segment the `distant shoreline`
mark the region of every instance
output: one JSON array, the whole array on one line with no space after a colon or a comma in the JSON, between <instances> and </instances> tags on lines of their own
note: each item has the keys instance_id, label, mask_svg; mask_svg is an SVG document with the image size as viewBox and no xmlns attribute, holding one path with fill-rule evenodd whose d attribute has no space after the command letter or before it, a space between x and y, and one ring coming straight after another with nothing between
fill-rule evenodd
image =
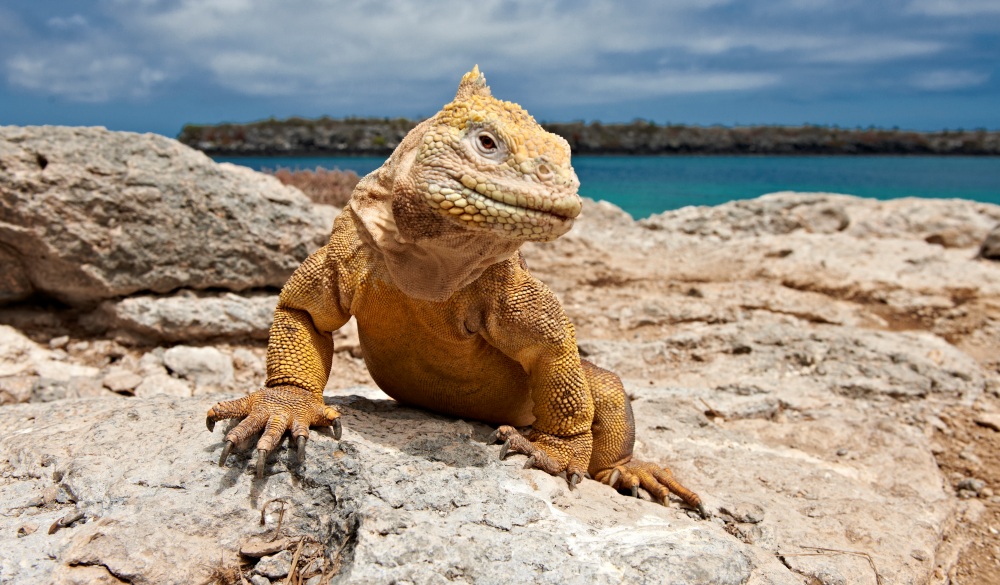
<instances>
[{"instance_id":1,"label":"distant shoreline","mask_svg":"<svg viewBox=\"0 0 1000 585\"><path fill-rule=\"evenodd\" d=\"M658 125L644 120L625 124L603 124L596 122L542 123L546 129L565 138L576 155L788 155L867 155L1000 156L1000 132L983 130L949 130L926 132L873 128L857 129L817 126L714 126ZM185 125L177 139L181 142L215 156L387 156L418 122L406 119L321 118L317 119L290 118L286 120L267 120L245 124Z\"/></svg>"}]
</instances>

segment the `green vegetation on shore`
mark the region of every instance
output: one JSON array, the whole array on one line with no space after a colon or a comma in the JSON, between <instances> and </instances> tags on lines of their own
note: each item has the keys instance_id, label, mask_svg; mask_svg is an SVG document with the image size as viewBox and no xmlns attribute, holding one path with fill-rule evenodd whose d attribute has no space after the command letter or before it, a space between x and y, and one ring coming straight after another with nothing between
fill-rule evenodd
<instances>
[{"instance_id":1,"label":"green vegetation on shore","mask_svg":"<svg viewBox=\"0 0 1000 585\"><path fill-rule=\"evenodd\" d=\"M546 129L566 138L575 154L920 154L947 155L1000 155L1000 132L981 130L950 130L923 132L873 128L857 129L810 125L798 126L714 126L660 125L647 121L635 121L627 124L603 124L595 122L542 123ZM214 155L383 155L389 154L418 122L406 119L353 118L335 119L325 117L318 119L290 118L286 120L272 119L245 124L185 125L178 138L181 142Z\"/></svg>"}]
</instances>

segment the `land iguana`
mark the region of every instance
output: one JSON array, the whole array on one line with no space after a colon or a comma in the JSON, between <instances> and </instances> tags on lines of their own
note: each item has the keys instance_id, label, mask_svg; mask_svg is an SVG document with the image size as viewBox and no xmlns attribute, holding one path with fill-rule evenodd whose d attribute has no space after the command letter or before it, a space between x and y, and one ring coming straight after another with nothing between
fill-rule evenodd
<instances>
[{"instance_id":1,"label":"land iguana","mask_svg":"<svg viewBox=\"0 0 1000 585\"><path fill-rule=\"evenodd\" d=\"M500 424L490 440L502 443L500 458L511 452L529 456L526 465L557 475L565 473L572 489L585 475L635 496L640 486L664 504L670 491L704 514L699 496L679 484L668 469L632 458L635 425L630 403L618 376L579 357L574 329L553 292L529 273L518 248L526 241L551 241L569 230L582 207L567 141L542 129L520 105L494 99L478 66L463 76L454 101L409 132L387 161L358 184L349 203L335 221L330 241L304 261L281 291L269 337L266 386L246 397L216 404L207 413L207 428L224 419L246 417L227 434L219 465L224 465L233 448L263 431L257 443L257 476L263 475L266 458L289 430L302 461L310 426L331 426L340 438L340 412L322 401L333 354L332 333L355 316L366 366L377 385L396 401L453 416Z\"/></svg>"}]
</instances>

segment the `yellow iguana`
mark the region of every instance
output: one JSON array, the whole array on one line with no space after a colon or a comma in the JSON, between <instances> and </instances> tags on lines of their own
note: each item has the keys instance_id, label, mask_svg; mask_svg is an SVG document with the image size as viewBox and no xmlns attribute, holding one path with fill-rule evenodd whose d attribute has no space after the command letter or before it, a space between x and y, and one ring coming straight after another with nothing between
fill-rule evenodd
<instances>
[{"instance_id":1,"label":"yellow iguana","mask_svg":"<svg viewBox=\"0 0 1000 585\"><path fill-rule=\"evenodd\" d=\"M579 358L574 329L553 293L529 273L518 249L524 241L551 241L569 230L581 210L578 180L570 164L570 148L563 139L544 130L519 105L494 99L478 66L462 78L455 100L410 132L383 166L364 178L334 225L331 240L302 264L282 289L268 343L266 387L240 399L219 403L209 410L206 423L211 431L217 420L246 417L227 434L220 466L234 447L259 432L257 474L263 474L266 457L289 430L302 460L310 426L333 426L339 438L339 412L323 402L322 393L330 372L334 332L355 315L366 365L378 386L401 403L499 425L492 439L504 442L499 456L512 452L528 455L528 464L554 475L565 473L572 488L584 475L636 495L640 486L664 504L669 490L704 513L699 497L676 482L668 469L632 459L634 424L630 403L618 376ZM514 428L531 426L524 434Z\"/></svg>"}]
</instances>

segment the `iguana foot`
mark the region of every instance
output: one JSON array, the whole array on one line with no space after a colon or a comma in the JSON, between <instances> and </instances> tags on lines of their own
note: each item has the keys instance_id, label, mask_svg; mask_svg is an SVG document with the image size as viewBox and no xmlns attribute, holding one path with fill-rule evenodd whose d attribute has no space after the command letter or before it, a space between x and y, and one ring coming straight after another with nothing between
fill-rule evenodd
<instances>
[{"instance_id":1,"label":"iguana foot","mask_svg":"<svg viewBox=\"0 0 1000 585\"><path fill-rule=\"evenodd\" d=\"M236 400L221 402L209 409L206 420L208 430L213 431L218 420L246 417L225 436L226 443L218 464L223 467L235 445L240 445L259 432L264 431L256 445L258 456L256 474L258 478L262 477L267 456L278 444L285 431L289 431L296 444L298 462L303 462L310 426L332 426L337 440L341 435L340 414L336 409L325 405L321 399L309 391L293 386L277 386L263 389Z\"/></svg>"},{"instance_id":2,"label":"iguana foot","mask_svg":"<svg viewBox=\"0 0 1000 585\"><path fill-rule=\"evenodd\" d=\"M588 477L587 464L592 444L592 440L589 434L568 438L559 437L531 430L526 437L512 427L504 425L495 430L488 439L488 443L503 442L500 452L500 458L504 459L511 452L527 455L528 459L525 464L525 468L536 468L553 475L565 474L571 489L576 486L583 477Z\"/></svg>"},{"instance_id":3,"label":"iguana foot","mask_svg":"<svg viewBox=\"0 0 1000 585\"><path fill-rule=\"evenodd\" d=\"M599 471L595 474L595 479L611 486L621 491L629 491L633 497L637 497L639 487L643 488L656 500L666 505L668 494L672 492L679 497L689 506L696 509L704 518L709 517L699 496L679 483L668 468L660 467L653 463L632 460L624 464Z\"/></svg>"}]
</instances>

